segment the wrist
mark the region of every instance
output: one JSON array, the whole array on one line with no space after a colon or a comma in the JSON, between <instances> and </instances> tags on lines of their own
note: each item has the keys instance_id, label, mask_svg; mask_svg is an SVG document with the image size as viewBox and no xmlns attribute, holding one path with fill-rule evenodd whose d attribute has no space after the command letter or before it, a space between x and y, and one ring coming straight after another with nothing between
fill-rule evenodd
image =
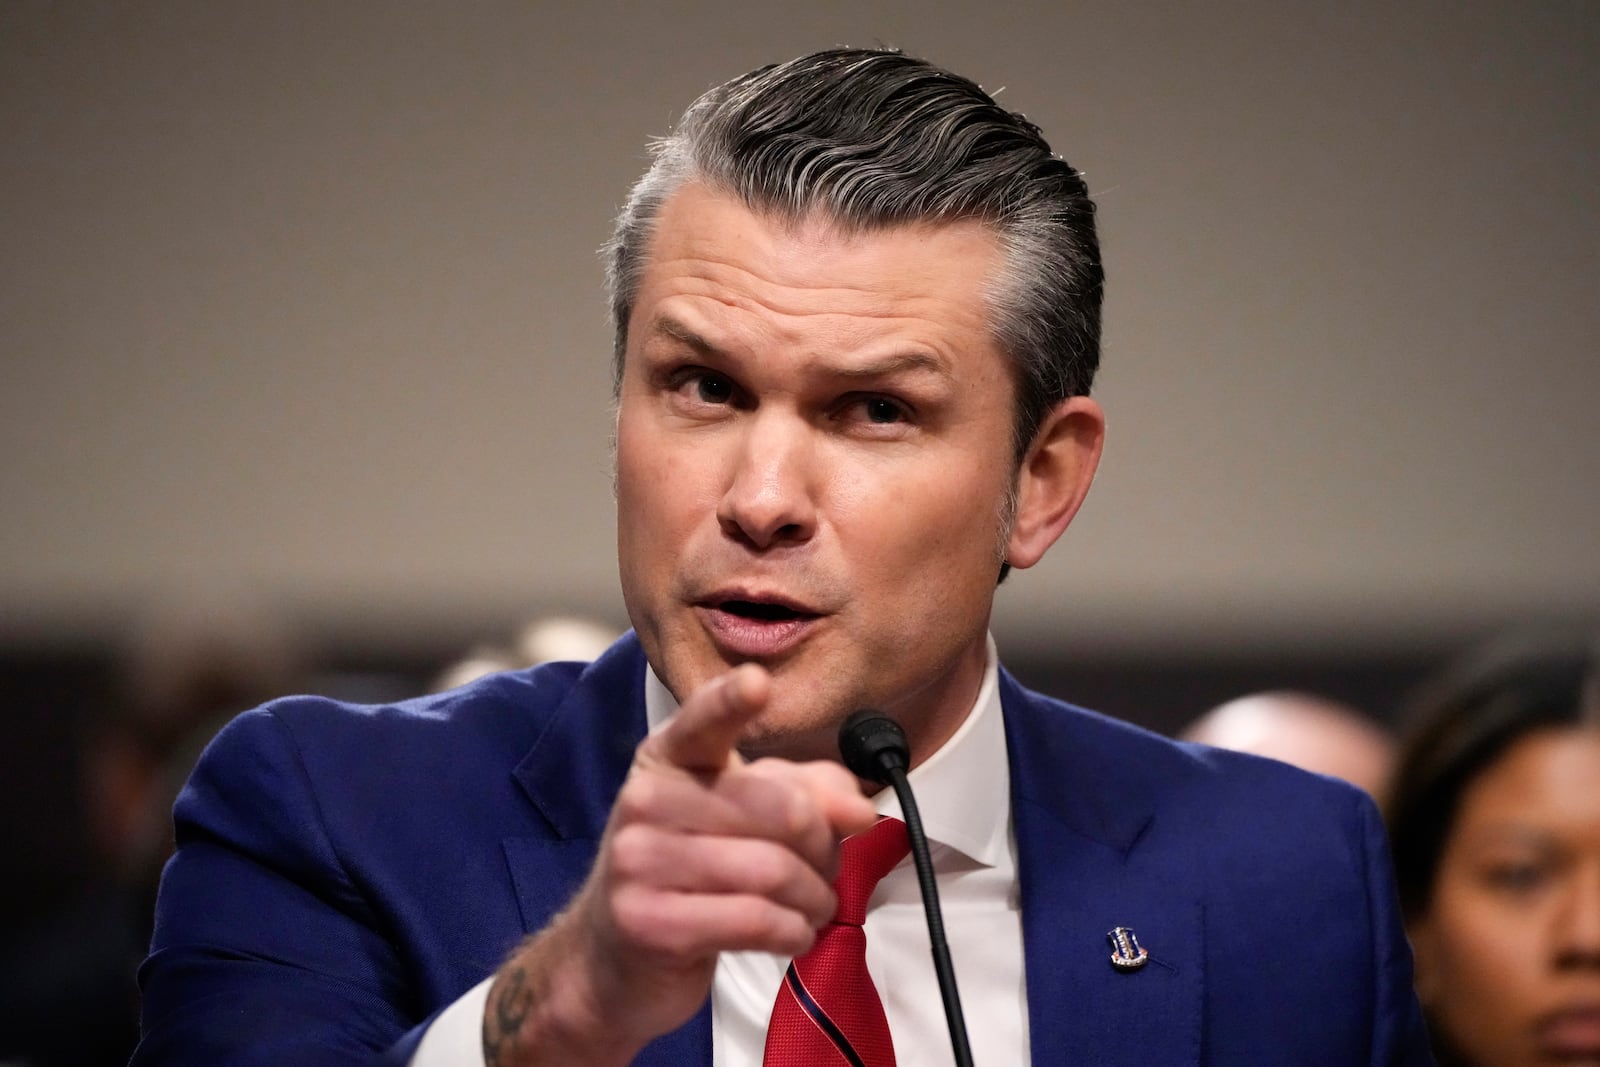
<instances>
[{"instance_id":1,"label":"wrist","mask_svg":"<svg viewBox=\"0 0 1600 1067\"><path fill-rule=\"evenodd\" d=\"M625 1011L605 1012L596 993L593 973L560 916L552 925L520 946L496 973L486 1002L483 1023L483 1044L486 1067L541 1067L571 1064L586 1067L626 1066L644 1042L628 1037Z\"/></svg>"}]
</instances>

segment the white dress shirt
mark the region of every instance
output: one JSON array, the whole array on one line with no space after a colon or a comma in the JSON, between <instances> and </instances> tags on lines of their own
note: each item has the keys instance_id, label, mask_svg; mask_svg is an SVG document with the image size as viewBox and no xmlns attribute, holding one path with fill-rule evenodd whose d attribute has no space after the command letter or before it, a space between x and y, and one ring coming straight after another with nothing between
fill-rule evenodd
<instances>
[{"instance_id":1,"label":"white dress shirt","mask_svg":"<svg viewBox=\"0 0 1600 1067\"><path fill-rule=\"evenodd\" d=\"M1029 1047L1021 917L1017 888L1015 839L1010 827L1009 770L999 696L996 648L989 638L986 669L972 713L947 743L909 774L931 846L948 941L977 1066L1004 1067L1028 1062ZM868 969L881 996L895 1046L897 1062L908 1067L942 1067L954 1064L914 865L909 855L880 882L869 902L865 925ZM713 1067L761 1067L768 1020L789 959L760 952L729 952L720 957L712 989ZM410 1067L482 1067L481 1025L491 979L484 980L446 1009L427 1031ZM651 731L660 728L678 707L670 692L647 667L646 709ZM899 817L902 811L892 790L886 788L874 798L880 813Z\"/></svg>"}]
</instances>

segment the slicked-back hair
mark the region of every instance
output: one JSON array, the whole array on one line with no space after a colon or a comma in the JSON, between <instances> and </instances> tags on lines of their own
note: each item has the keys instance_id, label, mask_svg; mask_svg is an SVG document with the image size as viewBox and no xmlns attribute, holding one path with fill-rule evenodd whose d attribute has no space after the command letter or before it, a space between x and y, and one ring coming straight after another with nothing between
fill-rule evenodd
<instances>
[{"instance_id":1,"label":"slicked-back hair","mask_svg":"<svg viewBox=\"0 0 1600 1067\"><path fill-rule=\"evenodd\" d=\"M691 180L738 198L749 210L796 222L818 212L849 234L916 224L979 221L996 234L1004 256L987 298L997 344L1012 362L1016 392L1013 443L1019 462L1048 410L1065 397L1088 394L1098 363L1103 276L1094 224L1094 207L1080 173L1053 153L1037 127L1021 115L1004 110L975 83L925 62L890 50L835 49L759 69L710 90L689 107L673 131L653 144L653 164L632 190L605 251L614 333L614 383L620 389L631 314L657 216L669 196Z\"/></svg>"}]
</instances>

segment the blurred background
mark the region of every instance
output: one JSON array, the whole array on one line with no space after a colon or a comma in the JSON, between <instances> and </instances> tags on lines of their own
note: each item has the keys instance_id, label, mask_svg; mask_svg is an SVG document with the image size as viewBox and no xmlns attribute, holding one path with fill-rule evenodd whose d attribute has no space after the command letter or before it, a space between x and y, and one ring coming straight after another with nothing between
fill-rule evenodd
<instances>
[{"instance_id":1,"label":"blurred background","mask_svg":"<svg viewBox=\"0 0 1600 1067\"><path fill-rule=\"evenodd\" d=\"M1600 620L1600 360L1600 194L1600 6L1590 0L1434 3L875 3L230 2L10 2L0 5L0 797L0 949L120 863L151 804L206 724L287 687L379 700L420 691L471 648L555 612L625 627L616 581L609 465L609 342L597 249L654 136L702 89L753 66L832 44L894 44L967 74L1039 124L1097 197L1109 283L1101 398L1111 418L1106 460L1088 505L1046 562L1001 589L994 628L1009 665L1043 689L1170 732L1227 697L1278 686L1320 692L1384 718L1415 679L1470 641L1507 628Z\"/></svg>"}]
</instances>

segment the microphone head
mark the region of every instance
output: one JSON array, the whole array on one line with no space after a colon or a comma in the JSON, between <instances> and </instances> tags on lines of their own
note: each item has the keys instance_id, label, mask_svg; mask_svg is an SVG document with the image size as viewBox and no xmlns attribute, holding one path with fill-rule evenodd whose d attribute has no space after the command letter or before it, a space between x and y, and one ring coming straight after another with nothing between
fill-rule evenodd
<instances>
[{"instance_id":1,"label":"microphone head","mask_svg":"<svg viewBox=\"0 0 1600 1067\"><path fill-rule=\"evenodd\" d=\"M858 777L881 784L888 784L892 781L890 771L895 768L908 769L910 756L908 742L900 725L880 712L864 709L853 713L842 723L839 733L839 747L845 766Z\"/></svg>"}]
</instances>

